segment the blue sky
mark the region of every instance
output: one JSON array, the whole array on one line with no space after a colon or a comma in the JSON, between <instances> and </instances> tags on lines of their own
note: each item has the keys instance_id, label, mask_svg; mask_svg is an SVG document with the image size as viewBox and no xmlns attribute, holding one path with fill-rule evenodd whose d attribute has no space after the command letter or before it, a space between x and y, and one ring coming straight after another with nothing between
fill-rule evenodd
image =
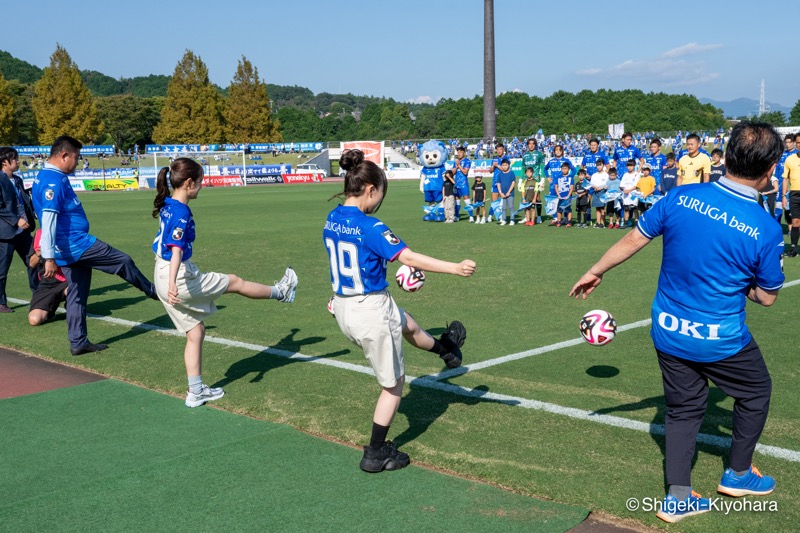
<instances>
[{"instance_id":1,"label":"blue sky","mask_svg":"<svg viewBox=\"0 0 800 533\"><path fill-rule=\"evenodd\" d=\"M471 97L483 91L483 2L479 0L332 1L310 0L251 2L144 0L132 3L91 0L71 3L40 0L34 9L20 1L4 7L4 13L13 23L4 25L1 49L40 67L46 66L57 42L61 43L80 67L119 77L171 73L186 48L191 49L207 63L212 81L227 87L242 54L252 61L268 83L306 86L316 93L326 91L391 97L401 101L434 101L440 98ZM545 97L557 90L635 89L691 94L723 101L741 97L758 98L761 79L765 79L767 100L791 107L800 99L800 69L797 65L797 14L786 10L787 2L763 0L755 4L736 0L725 2L625 2L621 8L617 2L495 0L497 93L516 90Z\"/></svg>"}]
</instances>

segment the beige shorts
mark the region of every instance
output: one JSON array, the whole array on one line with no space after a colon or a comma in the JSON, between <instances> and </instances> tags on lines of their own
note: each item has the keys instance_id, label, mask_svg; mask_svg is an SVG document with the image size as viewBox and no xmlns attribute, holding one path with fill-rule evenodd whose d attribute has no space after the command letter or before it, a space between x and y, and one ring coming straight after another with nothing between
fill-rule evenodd
<instances>
[{"instance_id":1,"label":"beige shorts","mask_svg":"<svg viewBox=\"0 0 800 533\"><path fill-rule=\"evenodd\" d=\"M370 363L380 385L387 388L394 387L404 374L404 356L402 346L403 337L402 332L406 324L405 311L397 306L390 294L385 290L380 292L348 297L335 296L333 304L336 320L346 337L363 349L365 356Z\"/></svg>"},{"instance_id":2,"label":"beige shorts","mask_svg":"<svg viewBox=\"0 0 800 533\"><path fill-rule=\"evenodd\" d=\"M190 260L181 263L176 280L178 293L181 303L174 305L168 303L169 274L170 262L157 257L155 266L154 281L157 293L173 323L178 330L185 333L189 331L205 319L218 311L214 301L227 291L229 283L229 278L227 274L200 272L199 268Z\"/></svg>"}]
</instances>

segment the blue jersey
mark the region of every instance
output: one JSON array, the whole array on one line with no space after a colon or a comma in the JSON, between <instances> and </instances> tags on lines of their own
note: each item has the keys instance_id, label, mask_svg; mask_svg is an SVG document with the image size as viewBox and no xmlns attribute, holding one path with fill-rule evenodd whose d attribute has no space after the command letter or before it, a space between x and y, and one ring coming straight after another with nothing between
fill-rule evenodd
<instances>
[{"instance_id":1,"label":"blue jersey","mask_svg":"<svg viewBox=\"0 0 800 533\"><path fill-rule=\"evenodd\" d=\"M774 175L778 178L778 199L782 198L783 174L786 159L793 154L798 153L798 149L794 149L790 151L784 151L776 167Z\"/></svg>"},{"instance_id":2,"label":"blue jersey","mask_svg":"<svg viewBox=\"0 0 800 533\"><path fill-rule=\"evenodd\" d=\"M722 360L739 352L752 338L745 322L746 295L753 284L765 290L779 290L784 282L781 260L784 247L782 229L759 204L754 190L721 177L719 182L681 186L640 216L638 230L648 239L663 235L663 258L656 296L652 306L652 336L656 349L690 361L711 362ZM698 235L708 236L702 243L698 243Z\"/></svg>"},{"instance_id":3,"label":"blue jersey","mask_svg":"<svg viewBox=\"0 0 800 533\"><path fill-rule=\"evenodd\" d=\"M57 265L62 266L69 265L79 260L85 251L95 243L96 237L89 234L89 222L81 204L69 181L68 176L53 166L48 164L36 177L32 189L32 198L35 211L39 220L43 220L43 212L48 211L56 213L56 231L54 236L55 246L55 260Z\"/></svg>"},{"instance_id":4,"label":"blue jersey","mask_svg":"<svg viewBox=\"0 0 800 533\"><path fill-rule=\"evenodd\" d=\"M616 163L616 167L620 175L624 174L626 166L628 160L633 159L635 160L638 168L641 151L635 146L631 146L625 149L621 144L615 148L613 158Z\"/></svg>"},{"instance_id":5,"label":"blue jersey","mask_svg":"<svg viewBox=\"0 0 800 533\"><path fill-rule=\"evenodd\" d=\"M645 163L651 165L651 175L655 178L657 190L661 183L664 167L666 167L666 155L660 153L654 156L651 154L644 156Z\"/></svg>"},{"instance_id":6,"label":"blue jersey","mask_svg":"<svg viewBox=\"0 0 800 533\"><path fill-rule=\"evenodd\" d=\"M492 159L492 167L496 162L497 166L493 169L493 179L492 183L494 185L498 183L498 179L502 171L500 165L502 159L508 159L508 155L504 155L501 157L496 157Z\"/></svg>"},{"instance_id":7,"label":"blue jersey","mask_svg":"<svg viewBox=\"0 0 800 533\"><path fill-rule=\"evenodd\" d=\"M421 174L425 177L423 190L427 191L437 191L441 192L443 185L444 166L434 168L424 167L421 170Z\"/></svg>"},{"instance_id":8,"label":"blue jersey","mask_svg":"<svg viewBox=\"0 0 800 533\"><path fill-rule=\"evenodd\" d=\"M551 179L550 186L550 194L555 196L555 184L557 179L562 176L561 169L561 165L565 162L569 164L571 176L574 172L574 167L571 161L563 156L559 158L552 157L546 164L546 176Z\"/></svg>"},{"instance_id":9,"label":"blue jersey","mask_svg":"<svg viewBox=\"0 0 800 533\"><path fill-rule=\"evenodd\" d=\"M598 149L598 153L587 152L583 157L581 162L581 166L585 168L588 176L590 177L597 172L596 162L601 159L608 166L608 158L602 153Z\"/></svg>"},{"instance_id":10,"label":"blue jersey","mask_svg":"<svg viewBox=\"0 0 800 533\"><path fill-rule=\"evenodd\" d=\"M466 172L466 174L461 171L462 170L457 170L455 176L455 187L464 191L468 191L469 189L468 176L467 176L471 167L472 163L470 159L465 157L460 161L460 165Z\"/></svg>"},{"instance_id":11,"label":"blue jersey","mask_svg":"<svg viewBox=\"0 0 800 533\"><path fill-rule=\"evenodd\" d=\"M180 248L183 252L180 260L185 261L191 258L193 245L196 236L195 229L195 223L190 209L187 205L168 197L165 201L165 206L161 208L159 215L160 224L158 232L152 246L153 252L159 257L168 261L172 259L172 247Z\"/></svg>"},{"instance_id":12,"label":"blue jersey","mask_svg":"<svg viewBox=\"0 0 800 533\"><path fill-rule=\"evenodd\" d=\"M407 246L384 224L376 218L365 214L355 206L340 205L328 214L323 233L323 240L329 255L331 281L333 290L337 295L344 296L361 295L384 290L388 285L386 278L387 263L394 260Z\"/></svg>"}]
</instances>

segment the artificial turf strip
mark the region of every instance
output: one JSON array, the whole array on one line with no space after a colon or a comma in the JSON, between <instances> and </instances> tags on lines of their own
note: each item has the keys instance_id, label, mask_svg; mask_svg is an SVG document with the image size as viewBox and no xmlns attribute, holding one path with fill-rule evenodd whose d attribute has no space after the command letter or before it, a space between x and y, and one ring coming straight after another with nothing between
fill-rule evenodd
<instances>
[{"instance_id":1,"label":"artificial turf strip","mask_svg":"<svg viewBox=\"0 0 800 533\"><path fill-rule=\"evenodd\" d=\"M0 529L7 531L190 531L224 530L297 531L406 531L410 530L493 531L565 531L583 521L589 510L533 499L495 488L412 466L401 471L370 475L358 470L360 451L305 434L288 426L261 421L206 407L187 409L181 400L113 380L98 382L0 401L0 425L3 429L3 460L0 465Z\"/></svg>"}]
</instances>

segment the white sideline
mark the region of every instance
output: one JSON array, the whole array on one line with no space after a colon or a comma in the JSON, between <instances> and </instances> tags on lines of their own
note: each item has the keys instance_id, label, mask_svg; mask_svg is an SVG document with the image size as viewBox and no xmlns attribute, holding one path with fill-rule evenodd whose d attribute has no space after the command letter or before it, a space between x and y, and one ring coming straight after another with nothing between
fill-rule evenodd
<instances>
[{"instance_id":1,"label":"white sideline","mask_svg":"<svg viewBox=\"0 0 800 533\"><path fill-rule=\"evenodd\" d=\"M523 408L541 411L609 426L638 431L656 435L664 435L665 429L663 425L644 422L616 416L596 414L593 412L530 399L468 388L440 381L445 372L432 376L405 376L408 383L471 398L480 398ZM303 362L310 362L374 376L372 368L320 357L310 356L276 348L211 336L206 336L204 341L227 346L267 353ZM106 316L87 314L87 317L114 324L181 337L183 333L173 329ZM582 339L572 340L491 360L484 362L498 361L492 364L481 366L483 368L578 344ZM800 451L762 444L758 444L755 450L761 454L793 462L800 462ZM729 448L731 443L730 437L698 433L697 442L720 448ZM649 319L621 326L617 331L622 331L644 326L650 323ZM10 302L27 306L28 301L8 297ZM784 288L800 284L800 278L784 284ZM479 363L468 368L475 370ZM60 313L66 312L59 308Z\"/></svg>"}]
</instances>

